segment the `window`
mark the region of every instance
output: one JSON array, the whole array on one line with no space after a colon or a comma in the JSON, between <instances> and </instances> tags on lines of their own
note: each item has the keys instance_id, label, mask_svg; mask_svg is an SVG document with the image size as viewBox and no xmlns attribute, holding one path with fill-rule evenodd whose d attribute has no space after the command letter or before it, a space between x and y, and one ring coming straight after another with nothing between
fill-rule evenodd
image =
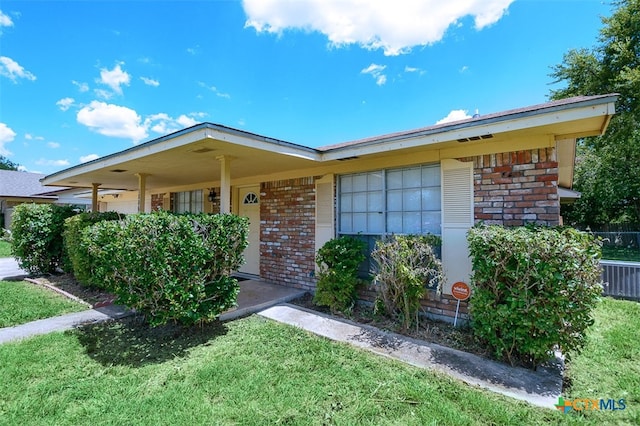
<instances>
[{"instance_id":1,"label":"window","mask_svg":"<svg viewBox=\"0 0 640 426\"><path fill-rule=\"evenodd\" d=\"M440 164L396 169L382 170L340 176L338 182L338 235L353 235L366 242L368 254L374 249L376 241L382 236L389 234L441 234L441 197ZM369 255L359 271L359 276L363 278L368 277L372 267Z\"/></svg>"},{"instance_id":2,"label":"window","mask_svg":"<svg viewBox=\"0 0 640 426\"><path fill-rule=\"evenodd\" d=\"M408 168L384 170L340 176L339 181L338 233L345 234L382 235L394 233L401 234L440 234L441 212L440 165L429 165Z\"/></svg>"},{"instance_id":3,"label":"window","mask_svg":"<svg viewBox=\"0 0 640 426\"><path fill-rule=\"evenodd\" d=\"M178 192L174 194L174 212L179 213L203 213L203 190L194 190L196 191Z\"/></svg>"},{"instance_id":4,"label":"window","mask_svg":"<svg viewBox=\"0 0 640 426\"><path fill-rule=\"evenodd\" d=\"M243 200L243 204L247 205L252 204L259 204L259 199L257 195L253 192L250 192L246 194Z\"/></svg>"}]
</instances>

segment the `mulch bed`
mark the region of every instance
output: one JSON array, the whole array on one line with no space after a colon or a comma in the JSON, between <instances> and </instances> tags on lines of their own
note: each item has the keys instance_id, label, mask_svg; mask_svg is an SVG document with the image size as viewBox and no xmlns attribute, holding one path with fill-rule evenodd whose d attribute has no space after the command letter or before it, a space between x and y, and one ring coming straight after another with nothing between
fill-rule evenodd
<instances>
[{"instance_id":1,"label":"mulch bed","mask_svg":"<svg viewBox=\"0 0 640 426\"><path fill-rule=\"evenodd\" d=\"M63 294L68 297L70 295L86 303L93 308L111 305L117 297L99 288L93 288L84 286L78 283L76 279L70 274L61 274L59 275L53 275L41 276L27 279L28 281L50 288Z\"/></svg>"},{"instance_id":2,"label":"mulch bed","mask_svg":"<svg viewBox=\"0 0 640 426\"><path fill-rule=\"evenodd\" d=\"M419 326L406 330L402 330L395 321L375 313L372 306L364 304L357 304L348 314L336 313L331 313L329 308L314 305L312 295L308 294L289 303L329 315L349 320L357 323L369 325L387 331L417 339L464 351L485 357L491 357L486 347L478 342L473 335L471 330L468 326L456 327L449 323L421 318Z\"/></svg>"},{"instance_id":3,"label":"mulch bed","mask_svg":"<svg viewBox=\"0 0 640 426\"><path fill-rule=\"evenodd\" d=\"M449 323L422 318L418 327L413 327L408 330L402 330L395 321L375 313L372 306L364 304L358 304L347 314L331 312L328 308L313 304L313 295L307 293L303 296L290 302L295 305L339 318L346 319L357 323L369 325L383 330L407 336L416 339L434 343L486 357L490 357L486 347L477 342L468 326L455 327ZM98 288L87 287L79 284L72 274L59 274L29 278L28 281L47 287L64 294L68 297L79 299L94 308L113 304L116 296Z\"/></svg>"}]
</instances>

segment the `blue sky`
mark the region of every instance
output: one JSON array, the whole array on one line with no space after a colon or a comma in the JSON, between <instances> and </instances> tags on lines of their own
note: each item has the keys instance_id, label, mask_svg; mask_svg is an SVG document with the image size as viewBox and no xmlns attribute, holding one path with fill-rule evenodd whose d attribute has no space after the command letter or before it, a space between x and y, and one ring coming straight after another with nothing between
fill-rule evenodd
<instances>
[{"instance_id":1,"label":"blue sky","mask_svg":"<svg viewBox=\"0 0 640 426\"><path fill-rule=\"evenodd\" d=\"M596 44L602 16L610 16L612 9L608 1L586 0L298 0L192 1L1 1L0 6L0 153L28 171L50 173L124 149L204 120L308 146L316 147L430 125L442 120L500 111L545 102L551 88L550 67L561 62L563 54L574 48L590 48Z\"/></svg>"}]
</instances>

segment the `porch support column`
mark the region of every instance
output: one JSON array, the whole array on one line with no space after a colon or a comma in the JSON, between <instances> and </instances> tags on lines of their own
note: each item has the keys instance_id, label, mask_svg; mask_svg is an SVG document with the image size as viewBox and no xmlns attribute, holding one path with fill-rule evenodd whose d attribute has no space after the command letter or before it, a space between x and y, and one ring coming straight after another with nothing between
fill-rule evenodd
<instances>
[{"instance_id":1,"label":"porch support column","mask_svg":"<svg viewBox=\"0 0 640 426\"><path fill-rule=\"evenodd\" d=\"M230 163L233 157L227 156L222 155L215 158L220 161L221 168L220 177L220 213L230 213L231 193L231 172Z\"/></svg>"},{"instance_id":2,"label":"porch support column","mask_svg":"<svg viewBox=\"0 0 640 426\"><path fill-rule=\"evenodd\" d=\"M137 173L136 175L138 178L138 213L145 213L146 186L146 178L150 175L143 173Z\"/></svg>"},{"instance_id":3,"label":"porch support column","mask_svg":"<svg viewBox=\"0 0 640 426\"><path fill-rule=\"evenodd\" d=\"M97 213L98 209L98 187L102 184L98 183L92 183L92 199L91 197L92 203L92 211Z\"/></svg>"}]
</instances>

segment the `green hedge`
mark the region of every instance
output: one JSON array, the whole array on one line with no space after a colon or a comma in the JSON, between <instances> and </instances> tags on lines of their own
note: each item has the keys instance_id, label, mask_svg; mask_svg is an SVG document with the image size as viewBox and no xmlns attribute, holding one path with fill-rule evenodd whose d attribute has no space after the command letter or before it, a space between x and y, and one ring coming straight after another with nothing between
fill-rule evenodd
<instances>
[{"instance_id":1,"label":"green hedge","mask_svg":"<svg viewBox=\"0 0 640 426\"><path fill-rule=\"evenodd\" d=\"M365 259L364 253L366 245L363 241L347 236L343 236L331 240L324 244L317 253L316 262L319 271L314 300L317 305L327 306L333 311L346 311L352 308L357 297L356 290L361 281L358 277L359 266Z\"/></svg>"},{"instance_id":2,"label":"green hedge","mask_svg":"<svg viewBox=\"0 0 640 426\"><path fill-rule=\"evenodd\" d=\"M222 312L235 305L239 288L237 282L231 275L243 262L242 254L247 245L248 220L234 215L174 215L164 211L150 214L132 215L121 221L103 221L84 229L82 233L82 241L93 261L93 273L96 280L106 283L106 288L116 293L119 302L146 315L151 325L161 324L174 320L187 324L214 319Z\"/></svg>"},{"instance_id":3,"label":"green hedge","mask_svg":"<svg viewBox=\"0 0 640 426\"><path fill-rule=\"evenodd\" d=\"M18 204L14 209L11 228L12 238L12 251L20 266L31 274L43 274L52 273L62 266L64 255L64 247L62 235L65 219L77 214L73 207L50 204L30 204Z\"/></svg>"},{"instance_id":4,"label":"green hedge","mask_svg":"<svg viewBox=\"0 0 640 426\"><path fill-rule=\"evenodd\" d=\"M558 227L554 228L530 226L515 228L505 228L497 226L477 226L469 231L468 238L473 265L473 291L470 301L471 320L474 333L491 347L496 355L513 364L519 363L533 367L551 358L556 347L567 353L577 351L583 346L587 327L593 323L592 312L602 292L600 269L600 242L590 235L570 228Z\"/></svg>"},{"instance_id":5,"label":"green hedge","mask_svg":"<svg viewBox=\"0 0 640 426\"><path fill-rule=\"evenodd\" d=\"M65 271L72 272L77 280L81 283L89 286L100 287L104 287L104 282L96 280L93 271L93 262L88 250L87 244L83 244L82 237L82 231L86 228L96 223L106 220L121 220L124 216L116 212L85 212L69 218L65 220L63 236L64 246L66 254L65 258L64 267Z\"/></svg>"}]
</instances>

